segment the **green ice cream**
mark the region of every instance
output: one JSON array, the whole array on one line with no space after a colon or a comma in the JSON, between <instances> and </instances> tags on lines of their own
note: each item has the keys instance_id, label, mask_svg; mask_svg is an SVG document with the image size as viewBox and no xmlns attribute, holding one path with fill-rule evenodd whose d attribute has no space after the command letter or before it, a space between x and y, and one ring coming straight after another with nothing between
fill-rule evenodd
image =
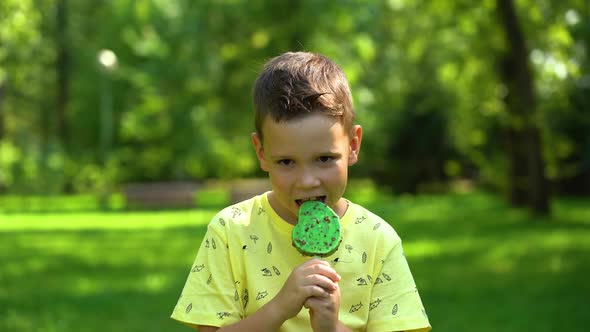
<instances>
[{"instance_id":1,"label":"green ice cream","mask_svg":"<svg viewBox=\"0 0 590 332\"><path fill-rule=\"evenodd\" d=\"M330 255L337 250L341 241L341 227L338 216L330 207L319 201L305 201L299 209L298 222L292 232L292 244L298 251L307 256L314 256L325 257Z\"/></svg>"}]
</instances>

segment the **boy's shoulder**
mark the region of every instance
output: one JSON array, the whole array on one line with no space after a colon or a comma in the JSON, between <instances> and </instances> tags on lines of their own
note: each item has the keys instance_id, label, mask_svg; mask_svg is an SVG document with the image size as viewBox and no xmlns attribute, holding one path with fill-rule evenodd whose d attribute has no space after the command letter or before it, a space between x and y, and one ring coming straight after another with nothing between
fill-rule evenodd
<instances>
[{"instance_id":1,"label":"boy's shoulder","mask_svg":"<svg viewBox=\"0 0 590 332\"><path fill-rule=\"evenodd\" d=\"M264 194L257 195L245 200L229 205L218 212L211 222L212 223L217 223L224 227L226 223L239 224L249 223L249 222L253 215L258 215L262 210L264 212L263 201L268 193L262 193Z\"/></svg>"},{"instance_id":2,"label":"boy's shoulder","mask_svg":"<svg viewBox=\"0 0 590 332\"><path fill-rule=\"evenodd\" d=\"M354 229L355 232L364 232L376 237L381 237L389 239L400 239L392 224L393 221L385 219L363 206L353 202L349 201L349 212L346 217L346 226Z\"/></svg>"}]
</instances>

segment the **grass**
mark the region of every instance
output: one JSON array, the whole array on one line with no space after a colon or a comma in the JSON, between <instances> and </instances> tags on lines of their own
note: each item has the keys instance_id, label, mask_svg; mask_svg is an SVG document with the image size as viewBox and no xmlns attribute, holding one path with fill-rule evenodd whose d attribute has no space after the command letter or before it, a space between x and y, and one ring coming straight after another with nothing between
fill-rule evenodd
<instances>
[{"instance_id":1,"label":"grass","mask_svg":"<svg viewBox=\"0 0 590 332\"><path fill-rule=\"evenodd\" d=\"M32 214L1 216L0 228L0 331L182 331L183 329L168 318L205 230L205 223L213 215L214 211L186 211L188 212L98 214L90 213L36 215Z\"/></svg>"},{"instance_id":2,"label":"grass","mask_svg":"<svg viewBox=\"0 0 590 332\"><path fill-rule=\"evenodd\" d=\"M559 199L554 202L554 217L537 220L524 211L509 208L499 199L485 194L403 197L378 196L370 187L358 186L350 198L366 206L390 221L404 241L404 248L435 331L584 331L590 323L587 302L590 286L587 281L590 270L590 199ZM180 211L148 212L131 212L119 211L106 213L70 209L66 212L0 212L0 332L50 331L188 331L185 327L168 318L182 287L208 221L218 211L210 201L209 208Z\"/></svg>"}]
</instances>

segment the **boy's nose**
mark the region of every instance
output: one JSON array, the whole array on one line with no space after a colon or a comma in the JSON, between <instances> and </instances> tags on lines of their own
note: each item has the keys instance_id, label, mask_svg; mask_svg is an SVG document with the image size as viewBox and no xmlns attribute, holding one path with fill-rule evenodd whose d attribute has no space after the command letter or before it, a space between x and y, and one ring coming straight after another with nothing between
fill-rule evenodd
<instances>
[{"instance_id":1,"label":"boy's nose","mask_svg":"<svg viewBox=\"0 0 590 332\"><path fill-rule=\"evenodd\" d=\"M302 188L312 188L318 186L320 183L319 177L312 171L308 169L302 169L298 178L298 186Z\"/></svg>"}]
</instances>

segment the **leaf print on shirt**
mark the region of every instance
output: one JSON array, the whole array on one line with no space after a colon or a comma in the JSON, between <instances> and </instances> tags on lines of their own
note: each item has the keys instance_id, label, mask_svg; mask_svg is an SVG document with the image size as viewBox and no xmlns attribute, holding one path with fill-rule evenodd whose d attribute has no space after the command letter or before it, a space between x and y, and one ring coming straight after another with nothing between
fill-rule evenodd
<instances>
[{"instance_id":1,"label":"leaf print on shirt","mask_svg":"<svg viewBox=\"0 0 590 332\"><path fill-rule=\"evenodd\" d=\"M232 207L232 218L236 218L236 216L240 216L242 214L242 210L237 207L233 206L235 207Z\"/></svg>"},{"instance_id":2,"label":"leaf print on shirt","mask_svg":"<svg viewBox=\"0 0 590 332\"><path fill-rule=\"evenodd\" d=\"M206 283L207 285L211 284L212 280L212 274L210 274L208 278Z\"/></svg>"},{"instance_id":3,"label":"leaf print on shirt","mask_svg":"<svg viewBox=\"0 0 590 332\"><path fill-rule=\"evenodd\" d=\"M262 268L261 271L263 272L262 275L262 276L269 277L274 275L272 273L274 270L275 275L279 276L281 273L279 269L275 266L273 264L272 268L272 272L271 269L269 268Z\"/></svg>"},{"instance_id":4,"label":"leaf print on shirt","mask_svg":"<svg viewBox=\"0 0 590 332\"><path fill-rule=\"evenodd\" d=\"M273 266L273 268L272 266L273 270L277 276L281 275L281 273L277 267Z\"/></svg>"},{"instance_id":5,"label":"leaf print on shirt","mask_svg":"<svg viewBox=\"0 0 590 332\"><path fill-rule=\"evenodd\" d=\"M384 273L382 273L383 277L388 281L391 281L392 279L388 274Z\"/></svg>"},{"instance_id":6,"label":"leaf print on shirt","mask_svg":"<svg viewBox=\"0 0 590 332\"><path fill-rule=\"evenodd\" d=\"M351 245L347 244L346 246L345 244L345 248L350 254L353 249L353 247Z\"/></svg>"},{"instance_id":7,"label":"leaf print on shirt","mask_svg":"<svg viewBox=\"0 0 590 332\"><path fill-rule=\"evenodd\" d=\"M224 226L225 226L225 220L223 218L219 218L219 220L218 220L221 225Z\"/></svg>"},{"instance_id":8,"label":"leaf print on shirt","mask_svg":"<svg viewBox=\"0 0 590 332\"><path fill-rule=\"evenodd\" d=\"M256 243L256 241L260 238L256 235L250 235L249 237L254 243L255 245Z\"/></svg>"},{"instance_id":9,"label":"leaf print on shirt","mask_svg":"<svg viewBox=\"0 0 590 332\"><path fill-rule=\"evenodd\" d=\"M365 286L369 284L369 283L373 283L373 279L372 276L368 275L367 274L365 279L365 277L360 277L355 280L358 282L357 286Z\"/></svg>"},{"instance_id":10,"label":"leaf print on shirt","mask_svg":"<svg viewBox=\"0 0 590 332\"><path fill-rule=\"evenodd\" d=\"M266 268L264 268L260 270L264 273L261 275L267 277L272 276L272 271L271 273L270 269Z\"/></svg>"},{"instance_id":11,"label":"leaf print on shirt","mask_svg":"<svg viewBox=\"0 0 590 332\"><path fill-rule=\"evenodd\" d=\"M363 306L362 302L357 304L352 305L349 311L349 313L351 313L359 311Z\"/></svg>"},{"instance_id":12,"label":"leaf print on shirt","mask_svg":"<svg viewBox=\"0 0 590 332\"><path fill-rule=\"evenodd\" d=\"M379 284L383 283L382 279L379 277L377 277L374 284L376 285Z\"/></svg>"},{"instance_id":13,"label":"leaf print on shirt","mask_svg":"<svg viewBox=\"0 0 590 332\"><path fill-rule=\"evenodd\" d=\"M273 250L272 245L272 244L273 243L269 242L267 248L267 253L270 254L272 253L272 248Z\"/></svg>"},{"instance_id":14,"label":"leaf print on shirt","mask_svg":"<svg viewBox=\"0 0 590 332\"><path fill-rule=\"evenodd\" d=\"M204 266L206 265L203 264L195 266L192 270L192 272L200 272L206 267Z\"/></svg>"},{"instance_id":15,"label":"leaf print on shirt","mask_svg":"<svg viewBox=\"0 0 590 332\"><path fill-rule=\"evenodd\" d=\"M186 308L185 312L186 314L190 313L190 312L192 309L192 303L190 303Z\"/></svg>"},{"instance_id":16,"label":"leaf print on shirt","mask_svg":"<svg viewBox=\"0 0 590 332\"><path fill-rule=\"evenodd\" d=\"M382 301L379 299L376 300L370 303L369 311L373 311L372 310L377 308L381 303Z\"/></svg>"},{"instance_id":17,"label":"leaf print on shirt","mask_svg":"<svg viewBox=\"0 0 590 332\"><path fill-rule=\"evenodd\" d=\"M258 294L256 298L257 301L265 298L268 296L268 292L266 291L262 291L264 292L258 292Z\"/></svg>"},{"instance_id":18,"label":"leaf print on shirt","mask_svg":"<svg viewBox=\"0 0 590 332\"><path fill-rule=\"evenodd\" d=\"M362 217L357 217L356 222L355 220L355 224L359 224L365 221L366 219L366 217L364 216L360 216Z\"/></svg>"},{"instance_id":19,"label":"leaf print on shirt","mask_svg":"<svg viewBox=\"0 0 590 332\"><path fill-rule=\"evenodd\" d=\"M249 294L247 289L245 289L244 292L242 299L243 297L243 308L245 309L248 303L249 299Z\"/></svg>"},{"instance_id":20,"label":"leaf print on shirt","mask_svg":"<svg viewBox=\"0 0 590 332\"><path fill-rule=\"evenodd\" d=\"M239 294L237 289L236 288L234 295L234 301L237 301L235 302L239 301Z\"/></svg>"},{"instance_id":21,"label":"leaf print on shirt","mask_svg":"<svg viewBox=\"0 0 590 332\"><path fill-rule=\"evenodd\" d=\"M262 215L260 214L265 213L265 211L263 207L259 207L258 211L258 215Z\"/></svg>"},{"instance_id":22,"label":"leaf print on shirt","mask_svg":"<svg viewBox=\"0 0 590 332\"><path fill-rule=\"evenodd\" d=\"M362 257L362 263L365 264L367 260L367 253L365 252L363 252Z\"/></svg>"},{"instance_id":23,"label":"leaf print on shirt","mask_svg":"<svg viewBox=\"0 0 590 332\"><path fill-rule=\"evenodd\" d=\"M218 312L217 314L219 319L222 320L226 318L231 316L232 315L228 312Z\"/></svg>"},{"instance_id":24,"label":"leaf print on shirt","mask_svg":"<svg viewBox=\"0 0 590 332\"><path fill-rule=\"evenodd\" d=\"M378 229L381 225L381 223L377 223L373 228L374 231Z\"/></svg>"},{"instance_id":25,"label":"leaf print on shirt","mask_svg":"<svg viewBox=\"0 0 590 332\"><path fill-rule=\"evenodd\" d=\"M395 304L393 307L392 311L392 315L394 315L395 316L398 312L398 304Z\"/></svg>"}]
</instances>

